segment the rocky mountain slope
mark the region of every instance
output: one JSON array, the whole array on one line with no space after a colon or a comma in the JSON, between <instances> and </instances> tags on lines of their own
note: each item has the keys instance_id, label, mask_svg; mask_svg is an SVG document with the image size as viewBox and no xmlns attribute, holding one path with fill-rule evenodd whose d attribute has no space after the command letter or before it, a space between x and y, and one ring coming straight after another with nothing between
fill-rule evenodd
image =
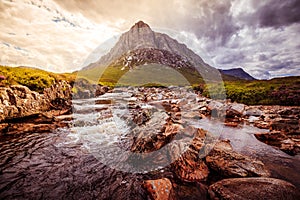
<instances>
[{"instance_id":1,"label":"rocky mountain slope","mask_svg":"<svg viewBox=\"0 0 300 200\"><path fill-rule=\"evenodd\" d=\"M91 64L83 69L83 71L95 69L100 69L109 65L114 65L118 63L124 66L129 68L133 66L133 64L138 65L146 63L154 63L166 65L170 67L178 69L180 68L197 70L200 76L207 80L220 79L220 74L218 70L210 66L203 61L201 57L196 54L185 45L180 43L174 39L165 34L154 32L149 25L139 20L128 32L123 33L114 47L110 51L109 53L103 56L96 62Z\"/></svg>"}]
</instances>

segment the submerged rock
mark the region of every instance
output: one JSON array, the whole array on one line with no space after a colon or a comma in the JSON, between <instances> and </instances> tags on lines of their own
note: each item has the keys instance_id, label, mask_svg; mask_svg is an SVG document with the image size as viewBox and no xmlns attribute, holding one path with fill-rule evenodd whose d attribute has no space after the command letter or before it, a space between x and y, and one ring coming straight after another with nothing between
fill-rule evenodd
<instances>
[{"instance_id":1,"label":"submerged rock","mask_svg":"<svg viewBox=\"0 0 300 200\"><path fill-rule=\"evenodd\" d=\"M229 140L224 140L217 143L209 154L206 158L206 163L210 168L218 173L222 176L227 177L242 177L261 176L265 177L269 176L269 172L265 168L264 164L260 161L256 160L244 155L234 152Z\"/></svg>"},{"instance_id":2,"label":"submerged rock","mask_svg":"<svg viewBox=\"0 0 300 200\"><path fill-rule=\"evenodd\" d=\"M259 199L278 200L286 199L287 200L298 200L300 197L296 187L290 183L282 180L271 178L232 178L230 179L225 179L218 182L214 184L209 187L209 192L210 198L216 200L220 199L233 200L255 200Z\"/></svg>"}]
</instances>

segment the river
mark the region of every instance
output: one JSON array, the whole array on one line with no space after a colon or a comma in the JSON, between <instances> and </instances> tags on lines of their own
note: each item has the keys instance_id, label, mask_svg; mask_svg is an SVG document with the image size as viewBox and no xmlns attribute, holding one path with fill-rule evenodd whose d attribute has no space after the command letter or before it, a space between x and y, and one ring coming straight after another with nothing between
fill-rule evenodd
<instances>
[{"instance_id":1,"label":"river","mask_svg":"<svg viewBox=\"0 0 300 200\"><path fill-rule=\"evenodd\" d=\"M128 134L133 130L143 131L137 126L128 126L129 122L125 120L124 116L128 115L128 105L136 99L126 91L119 91L115 93L108 93L98 98L86 100L78 99L73 101L74 111L69 128L60 128L48 133L33 133L21 135L0 135L0 199L122 199L145 199L149 198L146 192L141 186L144 179L151 178L151 170L158 171L158 176L172 176L164 166L154 166L143 171L145 168L134 168L121 161L128 159ZM202 128L213 133L218 132L220 138L229 139L235 151L245 154L263 161L274 177L286 180L300 188L300 156L290 156L275 148L258 141L254 136L255 133L265 131L248 125L244 125L236 128L224 126L219 120L205 119L193 119L189 123L196 127ZM146 129L150 130L161 123L166 117L162 109L156 109ZM144 103L143 108L151 107L151 105Z\"/></svg>"}]
</instances>

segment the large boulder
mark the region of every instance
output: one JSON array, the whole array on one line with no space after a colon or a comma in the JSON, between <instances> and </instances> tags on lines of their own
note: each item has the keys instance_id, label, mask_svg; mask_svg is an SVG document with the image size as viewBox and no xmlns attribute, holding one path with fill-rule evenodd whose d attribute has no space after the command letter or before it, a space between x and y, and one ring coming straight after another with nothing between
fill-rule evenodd
<instances>
[{"instance_id":1,"label":"large boulder","mask_svg":"<svg viewBox=\"0 0 300 200\"><path fill-rule=\"evenodd\" d=\"M217 143L212 150L206 157L206 163L209 167L211 169L218 173L222 176L227 177L242 177L261 176L265 177L269 176L269 172L265 168L264 164L260 161L251 158L233 151L232 147L229 140L224 140Z\"/></svg>"},{"instance_id":2,"label":"large boulder","mask_svg":"<svg viewBox=\"0 0 300 200\"><path fill-rule=\"evenodd\" d=\"M0 88L0 121L2 121L8 119L19 118L39 113L39 112L48 110L49 108L49 104L47 100L42 97L39 93L32 91L28 88L25 86L18 85L14 85L9 88L5 88L5 87Z\"/></svg>"},{"instance_id":3,"label":"large boulder","mask_svg":"<svg viewBox=\"0 0 300 200\"><path fill-rule=\"evenodd\" d=\"M290 200L296 200L300 199L299 192L295 186L288 182L282 180L271 178L232 178L230 179L225 179L218 182L214 184L209 187L209 194L211 199L217 200L221 199L228 200L255 200L259 199L278 200L283 200L281 199Z\"/></svg>"},{"instance_id":4,"label":"large boulder","mask_svg":"<svg viewBox=\"0 0 300 200\"><path fill-rule=\"evenodd\" d=\"M182 141L173 142L171 146L170 144L169 151L170 157L172 161L176 160L171 166L177 177L183 181L189 182L193 182L202 181L206 180L209 174L209 170L203 159L199 155L200 149L204 148L206 136L207 136L207 132L201 129L196 129L195 127L194 131L189 131L194 133L194 138L190 141L184 141L188 138Z\"/></svg>"}]
</instances>

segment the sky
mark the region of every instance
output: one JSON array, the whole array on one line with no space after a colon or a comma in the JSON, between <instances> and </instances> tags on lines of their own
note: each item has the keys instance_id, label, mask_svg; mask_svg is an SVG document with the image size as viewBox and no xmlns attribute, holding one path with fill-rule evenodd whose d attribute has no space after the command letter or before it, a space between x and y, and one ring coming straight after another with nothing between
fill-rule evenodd
<instances>
[{"instance_id":1,"label":"sky","mask_svg":"<svg viewBox=\"0 0 300 200\"><path fill-rule=\"evenodd\" d=\"M227 69L241 67L257 79L268 79L283 76L300 76L300 0L294 0L171 0L129 0L125 1L111 0L0 0L0 64L12 66L29 66L41 68L45 70L57 72L69 72L77 70L87 65L89 61L97 60L99 56L105 54L117 40L119 35L129 30L139 19L150 25L153 30L166 33L173 37L178 41L185 44L212 66L221 69Z\"/></svg>"}]
</instances>

